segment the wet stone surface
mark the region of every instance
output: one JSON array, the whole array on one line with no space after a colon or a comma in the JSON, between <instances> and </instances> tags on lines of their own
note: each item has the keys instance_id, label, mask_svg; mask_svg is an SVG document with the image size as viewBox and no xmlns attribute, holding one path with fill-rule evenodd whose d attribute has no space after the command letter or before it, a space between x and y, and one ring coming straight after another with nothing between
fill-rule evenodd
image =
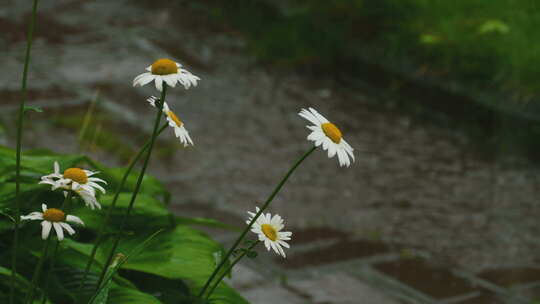
<instances>
[{"instance_id":1,"label":"wet stone surface","mask_svg":"<svg viewBox=\"0 0 540 304\"><path fill-rule=\"evenodd\" d=\"M323 151L316 151L293 175L269 209L285 217L288 229L299 233L298 242L293 240L289 260L277 260L271 253L261 252L257 261L244 263L253 273L263 275L264 280L248 279L260 284L242 284L241 292L254 303L355 303L356 292L385 300L379 303L422 303L446 298L459 299L451 303L495 303L504 298L503 288L539 279L517 269L535 267L540 246L539 208L540 174L537 168L525 159L478 154L478 148L463 135L405 114L393 106L396 96L390 93L347 88L322 77L310 78L291 72L285 73L260 66L250 54L242 37L205 16L191 12L189 1L176 1L177 6L167 7L155 1L41 1L29 80L29 104L43 107L44 113L30 113L25 125L24 148L47 148L68 153L81 152L112 166L125 165L130 155L148 138L154 114L145 99L156 92L152 86L132 89L131 80L156 58L171 57L202 78L198 88L170 90L167 101L185 123L195 143L195 147L183 148L168 129L160 139L149 171L165 182L172 195L172 210L183 216L209 216L242 227L247 211L259 206L292 163L308 149L306 122L296 115L300 108L313 106L339 126L348 142L355 148L356 162L349 168L339 168L336 159L328 159ZM27 1L8 0L0 9L0 56L4 59L0 85L0 143L14 146L14 112L18 103L25 29L29 9ZM503 289L472 287L452 274L454 269L464 269ZM393 243L425 252L429 259L425 264L414 264ZM502 281L493 278L488 269L504 268L517 270ZM229 245L234 233L213 228L209 233ZM95 106L90 126L80 141L84 118L94 102ZM327 288L332 283L347 289L337 294ZM530 298L534 297L531 287L519 291ZM350 282L347 288L335 282Z\"/></svg>"}]
</instances>

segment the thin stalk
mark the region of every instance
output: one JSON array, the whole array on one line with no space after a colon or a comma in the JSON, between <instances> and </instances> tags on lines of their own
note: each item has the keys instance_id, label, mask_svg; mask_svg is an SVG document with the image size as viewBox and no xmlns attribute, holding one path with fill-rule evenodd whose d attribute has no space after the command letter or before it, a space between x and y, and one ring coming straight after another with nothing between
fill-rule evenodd
<instances>
[{"instance_id":1,"label":"thin stalk","mask_svg":"<svg viewBox=\"0 0 540 304\"><path fill-rule=\"evenodd\" d=\"M56 259L56 257L58 249L60 242L59 240L56 240L55 245L55 247L51 256L51 265L49 265L48 272L47 270L45 285L44 292L41 304L45 304L47 298L50 279L51 275L54 270ZM71 205L71 201L73 196L73 192L72 191L68 191L68 193L65 198L60 208L60 210L61 210L65 212L65 214L68 214L70 205Z\"/></svg>"},{"instance_id":2,"label":"thin stalk","mask_svg":"<svg viewBox=\"0 0 540 304\"><path fill-rule=\"evenodd\" d=\"M121 231L116 238L114 243L109 253L106 263L104 264L97 284L98 288L101 284L106 273L107 268L111 261L117 248L125 226L128 218L130 214L135 202L142 183L143 178L149 162L157 136L158 127L160 123L162 115L163 106L165 102L166 93L168 85L164 84L160 100L160 102L157 106L157 111L153 130L152 135L150 141L150 145L141 170L134 190L132 194L131 199L125 214L122 220L119 231Z\"/></svg>"},{"instance_id":3,"label":"thin stalk","mask_svg":"<svg viewBox=\"0 0 540 304\"><path fill-rule=\"evenodd\" d=\"M257 240L246 250L239 255L231 264L226 270L222 272L222 273L214 284L209 290L208 295L207 293L206 299L210 299L209 298L213 292L217 287L230 270L232 270L235 265L250 251L260 242Z\"/></svg>"},{"instance_id":4,"label":"thin stalk","mask_svg":"<svg viewBox=\"0 0 540 304\"><path fill-rule=\"evenodd\" d=\"M280 190L291 175L296 169L316 148L316 146L314 146L301 157L297 161L289 170L276 187L266 201L260 210L256 214L253 218L249 224L243 231L221 261L220 263L213 272L201 290L198 296L200 298L203 296L206 290L214 278L219 272L219 271L224 265L228 260L234 250L236 249L252 226L262 213L268 206Z\"/></svg>"},{"instance_id":5,"label":"thin stalk","mask_svg":"<svg viewBox=\"0 0 540 304\"><path fill-rule=\"evenodd\" d=\"M20 178L21 156L21 148L22 132L25 104L27 97L27 78L34 32L37 10L38 0L33 0L32 14L27 35L27 44L23 72L21 89L22 93L22 98L20 104L17 123L16 150L16 175L15 180L16 184L15 195L15 210L14 235L12 252L11 271L10 303L14 304L14 296L16 275L18 240L18 234L20 219Z\"/></svg>"},{"instance_id":6,"label":"thin stalk","mask_svg":"<svg viewBox=\"0 0 540 304\"><path fill-rule=\"evenodd\" d=\"M43 247L42 254L34 271L31 283L30 291L25 302L29 304L33 302L35 287L37 281L40 275L42 267L47 255L50 242L51 234L55 232L53 231L52 230L55 229L51 227L51 229L49 236L45 242L44 246Z\"/></svg>"},{"instance_id":7,"label":"thin stalk","mask_svg":"<svg viewBox=\"0 0 540 304\"><path fill-rule=\"evenodd\" d=\"M104 221L103 225L101 225L99 230L97 239L94 245L88 262L86 266L80 283L77 290L77 294L79 294L81 289L85 282L88 275L98 249L104 237L104 231L107 226L113 210L114 210L120 193L123 188L128 177L136 163L138 162L144 153L150 145L151 138L144 145L141 149L131 161L128 166L123 176L121 181L118 185L114 196L111 204L107 210ZM159 136L168 126L167 122L158 130L157 136Z\"/></svg>"}]
</instances>

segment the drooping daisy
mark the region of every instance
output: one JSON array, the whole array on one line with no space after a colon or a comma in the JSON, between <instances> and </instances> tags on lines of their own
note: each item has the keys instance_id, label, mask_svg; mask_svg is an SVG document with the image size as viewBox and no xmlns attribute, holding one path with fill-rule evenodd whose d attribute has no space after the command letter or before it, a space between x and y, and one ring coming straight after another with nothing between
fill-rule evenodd
<instances>
[{"instance_id":1,"label":"drooping daisy","mask_svg":"<svg viewBox=\"0 0 540 304\"><path fill-rule=\"evenodd\" d=\"M162 91L164 82L171 87L175 87L177 82L184 86L186 90L193 86L197 86L197 81L201 79L188 71L182 68L182 65L169 59L164 58L156 61L150 66L145 69L149 72L138 75L133 81L133 86L143 86L155 80L155 85L158 91Z\"/></svg>"},{"instance_id":2,"label":"drooping daisy","mask_svg":"<svg viewBox=\"0 0 540 304\"><path fill-rule=\"evenodd\" d=\"M100 205L95 197L95 188L105 194L105 189L97 183L101 183L108 184L103 180L92 176L100 172L95 172L78 168L68 168L62 173L60 173L60 165L55 160L54 167L54 173L43 176L38 184L49 184L52 186L52 190L60 189L71 190L80 196L84 200L85 204L92 209L96 208L101 209Z\"/></svg>"},{"instance_id":3,"label":"drooping daisy","mask_svg":"<svg viewBox=\"0 0 540 304\"><path fill-rule=\"evenodd\" d=\"M331 158L337 154L340 166L350 166L352 160L354 163L354 155L353 153L354 149L344 140L341 132L337 126L330 122L313 108L309 108L309 110L303 109L298 114L315 125L306 127L312 131L308 136L307 139L314 142L316 147L322 144L323 150L328 150L328 157Z\"/></svg>"},{"instance_id":4,"label":"drooping daisy","mask_svg":"<svg viewBox=\"0 0 540 304\"><path fill-rule=\"evenodd\" d=\"M73 191L76 193L82 198L85 203L86 206L93 210L97 208L97 209L101 209L101 206L97 200L95 196L95 194L81 188L78 189ZM67 195L67 192L64 191L64 195Z\"/></svg>"},{"instance_id":5,"label":"drooping daisy","mask_svg":"<svg viewBox=\"0 0 540 304\"><path fill-rule=\"evenodd\" d=\"M54 208L47 208L47 204L42 204L42 208L43 212L33 212L25 216L21 216L21 220L42 220L41 224L42 226L42 239L45 240L49 237L50 232L53 226L59 241L64 240L64 234L63 230L65 230L71 235L75 234L75 230L66 222L72 222L84 226L83 221L79 217L71 215L66 215L62 210Z\"/></svg>"},{"instance_id":6,"label":"drooping daisy","mask_svg":"<svg viewBox=\"0 0 540 304\"><path fill-rule=\"evenodd\" d=\"M194 145L192 140L189 135L189 132L185 129L184 124L177 116L173 111L171 111L166 101L163 106L163 112L166 116L169 126L174 128L175 135L186 148L189 144ZM153 106L156 107L156 103L159 99L153 96L152 96L146 100Z\"/></svg>"},{"instance_id":7,"label":"drooping daisy","mask_svg":"<svg viewBox=\"0 0 540 304\"><path fill-rule=\"evenodd\" d=\"M281 232L280 230L284 228L284 221L280 216L276 214L272 217L270 213L262 213L251 227L251 231L257 234L259 238L259 241L264 241L265 247L269 250L272 248L275 252L285 258L286 256L282 247L290 248L289 244L284 241L291 240L292 232ZM258 206L255 213L251 212L247 212L250 216L246 223L249 224L259 210Z\"/></svg>"}]
</instances>

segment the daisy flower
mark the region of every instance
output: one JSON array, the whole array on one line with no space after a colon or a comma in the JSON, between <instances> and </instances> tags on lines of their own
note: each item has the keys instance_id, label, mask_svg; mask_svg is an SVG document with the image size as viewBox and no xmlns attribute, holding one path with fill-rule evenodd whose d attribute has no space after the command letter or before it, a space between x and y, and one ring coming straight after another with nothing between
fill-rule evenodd
<instances>
[{"instance_id":1,"label":"daisy flower","mask_svg":"<svg viewBox=\"0 0 540 304\"><path fill-rule=\"evenodd\" d=\"M341 132L337 126L330 122L313 108L309 108L309 110L303 109L298 114L315 125L306 127L312 131L308 136L307 139L314 142L316 147L322 144L323 150L328 150L328 157L331 158L337 154L340 166L351 166L351 158L354 163L354 156L353 152L354 150L343 138Z\"/></svg>"},{"instance_id":2,"label":"daisy flower","mask_svg":"<svg viewBox=\"0 0 540 304\"><path fill-rule=\"evenodd\" d=\"M177 116L173 111L171 111L166 101L163 105L163 113L166 115L169 126L174 127L175 136L180 139L180 141L186 148L190 143L193 147L193 142L189 135L189 132L185 129L184 124ZM156 103L159 99L153 96L152 96L146 100L153 106L156 107Z\"/></svg>"},{"instance_id":3,"label":"daisy flower","mask_svg":"<svg viewBox=\"0 0 540 304\"><path fill-rule=\"evenodd\" d=\"M155 80L155 85L158 91L162 91L164 82L171 87L175 87L177 82L184 86L186 90L193 86L197 86L197 81L201 79L182 68L182 65L171 60L163 58L156 61L150 66L145 69L149 72L138 75L133 81L133 86L143 86Z\"/></svg>"},{"instance_id":4,"label":"daisy flower","mask_svg":"<svg viewBox=\"0 0 540 304\"><path fill-rule=\"evenodd\" d=\"M21 220L42 220L41 224L42 226L42 239L45 240L49 237L50 232L53 226L59 241L64 240L64 234L63 230L65 230L71 235L75 234L75 230L66 222L72 222L84 226L83 221L79 217L71 215L67 215L61 210L54 208L47 208L47 204L42 204L42 208L43 212L33 212L25 216L21 216Z\"/></svg>"},{"instance_id":5,"label":"daisy flower","mask_svg":"<svg viewBox=\"0 0 540 304\"><path fill-rule=\"evenodd\" d=\"M103 180L92 176L100 172L95 172L78 168L68 168L62 173L60 173L60 165L55 160L54 167L54 173L42 177L39 184L48 184L52 186L52 190L60 189L71 190L80 196L84 200L85 204L92 209L96 208L101 209L100 205L95 197L95 191L96 189L105 194L105 189L97 183L107 183Z\"/></svg>"},{"instance_id":6,"label":"daisy flower","mask_svg":"<svg viewBox=\"0 0 540 304\"><path fill-rule=\"evenodd\" d=\"M284 227L282 218L276 214L272 217L270 213L262 213L252 226L251 231L258 235L260 241L264 241L265 247L269 250L272 248L276 253L284 257L286 257L285 253L282 247L290 248L289 244L285 241L291 239L292 232L281 232L280 230ZM247 212L250 216L246 223L249 224L260 209L257 207L255 213L251 212Z\"/></svg>"}]
</instances>

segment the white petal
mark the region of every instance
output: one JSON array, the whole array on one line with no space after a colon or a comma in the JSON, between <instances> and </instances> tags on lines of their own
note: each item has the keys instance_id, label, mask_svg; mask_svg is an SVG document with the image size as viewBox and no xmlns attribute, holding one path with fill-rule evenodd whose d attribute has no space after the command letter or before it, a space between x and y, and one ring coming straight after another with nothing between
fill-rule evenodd
<instances>
[{"instance_id":1,"label":"white petal","mask_svg":"<svg viewBox=\"0 0 540 304\"><path fill-rule=\"evenodd\" d=\"M75 230L68 224L63 222L59 224L71 235L75 234Z\"/></svg>"},{"instance_id":2,"label":"white petal","mask_svg":"<svg viewBox=\"0 0 540 304\"><path fill-rule=\"evenodd\" d=\"M152 97L147 98L147 102L152 106L154 107L156 106L155 103L157 100L158 99L154 96L150 96Z\"/></svg>"},{"instance_id":3,"label":"white petal","mask_svg":"<svg viewBox=\"0 0 540 304\"><path fill-rule=\"evenodd\" d=\"M163 89L163 80L161 76L155 76L155 85L157 90L161 92Z\"/></svg>"},{"instance_id":4,"label":"white petal","mask_svg":"<svg viewBox=\"0 0 540 304\"><path fill-rule=\"evenodd\" d=\"M172 75L167 75L163 76L164 81L169 85L169 86L174 88L176 86L176 82L178 81L176 74L170 74Z\"/></svg>"},{"instance_id":5,"label":"white petal","mask_svg":"<svg viewBox=\"0 0 540 304\"><path fill-rule=\"evenodd\" d=\"M48 221L43 221L42 223L41 221L42 229L42 239L45 240L49 237L49 234L52 227L52 223Z\"/></svg>"},{"instance_id":6,"label":"white petal","mask_svg":"<svg viewBox=\"0 0 540 304\"><path fill-rule=\"evenodd\" d=\"M87 170L83 170L89 177L94 175L100 173L100 171L93 171Z\"/></svg>"},{"instance_id":7,"label":"white petal","mask_svg":"<svg viewBox=\"0 0 540 304\"><path fill-rule=\"evenodd\" d=\"M79 217L71 215L67 215L66 217L66 221L76 223L81 225L84 226L84 223Z\"/></svg>"},{"instance_id":8,"label":"white petal","mask_svg":"<svg viewBox=\"0 0 540 304\"><path fill-rule=\"evenodd\" d=\"M265 246L268 251L270 250L271 246L271 241L265 238L264 241Z\"/></svg>"},{"instance_id":9,"label":"white petal","mask_svg":"<svg viewBox=\"0 0 540 304\"><path fill-rule=\"evenodd\" d=\"M330 158L334 157L337 152L337 147L335 145L331 145L328 149L328 158Z\"/></svg>"},{"instance_id":10,"label":"white petal","mask_svg":"<svg viewBox=\"0 0 540 304\"><path fill-rule=\"evenodd\" d=\"M281 240L279 240L278 243L282 246L288 248L290 248L290 245L287 243Z\"/></svg>"},{"instance_id":11,"label":"white petal","mask_svg":"<svg viewBox=\"0 0 540 304\"><path fill-rule=\"evenodd\" d=\"M309 109L313 114L321 123L325 123L329 122L325 117L320 114L314 109L310 107Z\"/></svg>"},{"instance_id":12,"label":"white petal","mask_svg":"<svg viewBox=\"0 0 540 304\"><path fill-rule=\"evenodd\" d=\"M60 174L60 169L59 164L56 160L54 163L54 170L55 174Z\"/></svg>"},{"instance_id":13,"label":"white petal","mask_svg":"<svg viewBox=\"0 0 540 304\"><path fill-rule=\"evenodd\" d=\"M286 255L282 247L278 244L276 244L276 246L279 250L279 254L280 253L282 257L286 258Z\"/></svg>"},{"instance_id":14,"label":"white petal","mask_svg":"<svg viewBox=\"0 0 540 304\"><path fill-rule=\"evenodd\" d=\"M90 181L95 182L100 182L106 184L108 183L104 180L99 178L93 177L91 177L87 179Z\"/></svg>"},{"instance_id":15,"label":"white petal","mask_svg":"<svg viewBox=\"0 0 540 304\"><path fill-rule=\"evenodd\" d=\"M33 212L25 216L20 216L21 220L43 220L43 213L39 212Z\"/></svg>"},{"instance_id":16,"label":"white petal","mask_svg":"<svg viewBox=\"0 0 540 304\"><path fill-rule=\"evenodd\" d=\"M79 189L80 185L78 182L72 181L71 186L72 189L75 190Z\"/></svg>"},{"instance_id":17,"label":"white petal","mask_svg":"<svg viewBox=\"0 0 540 304\"><path fill-rule=\"evenodd\" d=\"M62 241L64 237L63 229L59 222L55 222L54 221L53 226L55 230L59 241Z\"/></svg>"},{"instance_id":18,"label":"white petal","mask_svg":"<svg viewBox=\"0 0 540 304\"><path fill-rule=\"evenodd\" d=\"M330 141L326 139L324 139L323 142L323 150L327 150L330 144Z\"/></svg>"},{"instance_id":19,"label":"white petal","mask_svg":"<svg viewBox=\"0 0 540 304\"><path fill-rule=\"evenodd\" d=\"M311 113L304 109L303 109L297 114L309 121L315 125L319 126L321 124L316 117Z\"/></svg>"},{"instance_id":20,"label":"white petal","mask_svg":"<svg viewBox=\"0 0 540 304\"><path fill-rule=\"evenodd\" d=\"M101 191L102 193L106 193L105 189L96 183L92 182L88 182L88 185L97 189Z\"/></svg>"},{"instance_id":21,"label":"white petal","mask_svg":"<svg viewBox=\"0 0 540 304\"><path fill-rule=\"evenodd\" d=\"M42 204L42 210L43 212L47 211L47 205L46 204Z\"/></svg>"}]
</instances>

